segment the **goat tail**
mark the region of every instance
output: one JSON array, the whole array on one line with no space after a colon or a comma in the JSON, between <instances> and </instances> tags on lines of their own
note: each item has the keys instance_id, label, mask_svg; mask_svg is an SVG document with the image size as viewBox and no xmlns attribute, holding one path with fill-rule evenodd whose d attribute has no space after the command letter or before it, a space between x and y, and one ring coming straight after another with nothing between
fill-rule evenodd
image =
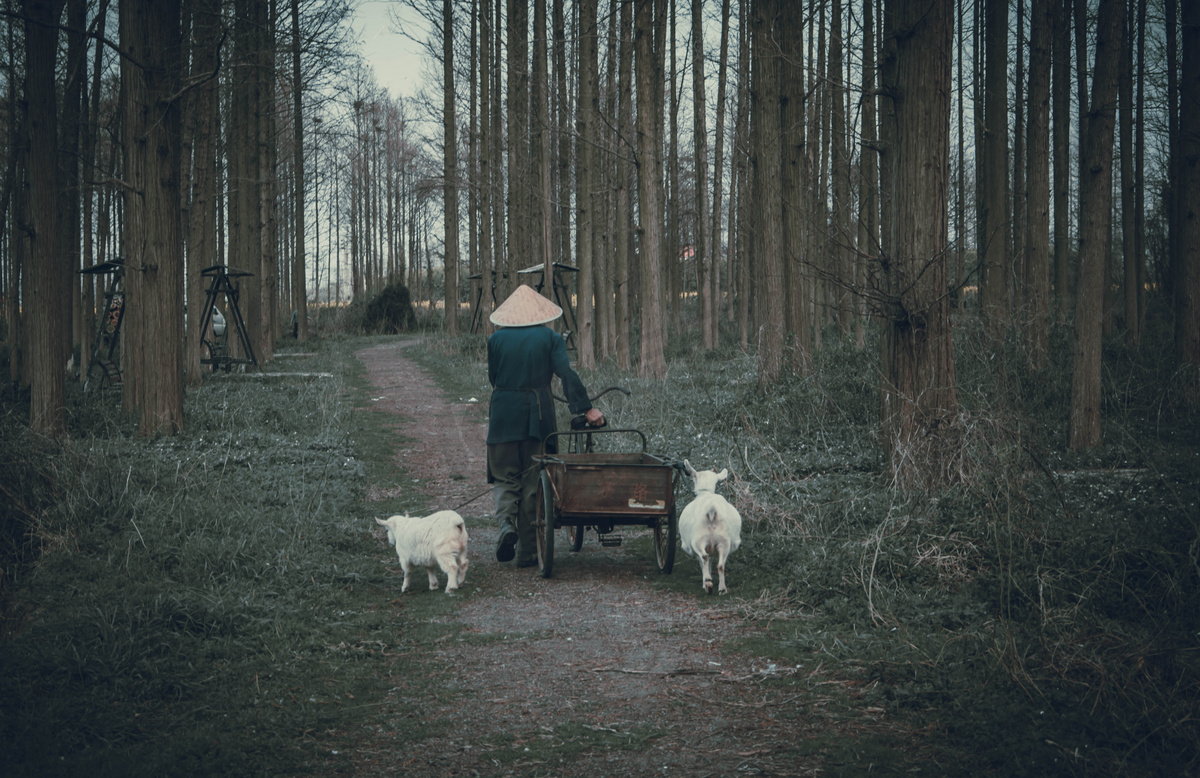
<instances>
[{"instance_id":1,"label":"goat tail","mask_svg":"<svg viewBox=\"0 0 1200 778\"><path fill-rule=\"evenodd\" d=\"M717 523L719 518L719 514L716 507L709 507L706 513L705 517L709 526Z\"/></svg>"}]
</instances>

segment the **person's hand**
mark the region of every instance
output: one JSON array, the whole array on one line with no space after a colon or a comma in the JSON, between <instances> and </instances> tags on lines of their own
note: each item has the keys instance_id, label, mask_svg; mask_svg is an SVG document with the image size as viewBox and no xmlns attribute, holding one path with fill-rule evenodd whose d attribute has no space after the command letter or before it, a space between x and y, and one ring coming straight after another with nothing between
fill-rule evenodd
<instances>
[{"instance_id":1,"label":"person's hand","mask_svg":"<svg viewBox=\"0 0 1200 778\"><path fill-rule=\"evenodd\" d=\"M585 416L590 426L603 426L604 422L604 416L598 409L592 408L586 412Z\"/></svg>"}]
</instances>

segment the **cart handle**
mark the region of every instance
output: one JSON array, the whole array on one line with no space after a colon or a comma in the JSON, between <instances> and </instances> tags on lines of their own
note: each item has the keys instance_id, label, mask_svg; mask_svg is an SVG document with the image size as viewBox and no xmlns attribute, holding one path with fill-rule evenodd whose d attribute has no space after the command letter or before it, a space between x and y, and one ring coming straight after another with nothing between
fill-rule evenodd
<instances>
[{"instance_id":1,"label":"cart handle","mask_svg":"<svg viewBox=\"0 0 1200 778\"><path fill-rule=\"evenodd\" d=\"M632 433L637 435L641 441L641 453L646 453L647 447L647 440L645 434L635 428L623 428L619 429L599 428L590 428L586 434L593 435L623 433ZM578 435L581 431L557 431L547 436L542 445L543 454L534 456L535 459L542 459L548 457L544 453L546 449L546 444L551 438Z\"/></svg>"},{"instance_id":2,"label":"cart handle","mask_svg":"<svg viewBox=\"0 0 1200 778\"><path fill-rule=\"evenodd\" d=\"M613 385L601 391L596 395L589 397L589 401L594 402L607 393L613 391L619 391L623 393L627 396L631 396L631 392L629 390L619 386ZM561 397L551 391L551 396L556 400L560 402L567 403L568 401L565 397Z\"/></svg>"}]
</instances>

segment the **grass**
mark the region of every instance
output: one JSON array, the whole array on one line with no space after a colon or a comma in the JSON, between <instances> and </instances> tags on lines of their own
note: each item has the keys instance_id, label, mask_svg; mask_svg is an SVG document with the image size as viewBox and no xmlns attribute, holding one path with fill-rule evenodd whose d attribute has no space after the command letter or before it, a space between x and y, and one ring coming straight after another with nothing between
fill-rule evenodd
<instances>
[{"instance_id":1,"label":"grass","mask_svg":"<svg viewBox=\"0 0 1200 778\"><path fill-rule=\"evenodd\" d=\"M1193 713L1200 708L1200 564L1200 417L1183 402L1182 380L1172 366L1169 332L1150 333L1136 352L1115 337L1104 345L1104 447L1075 453L1065 449L1070 370L1029 371L1017 333L995 344L968 318L955 327L961 418L960 484L935 495L900 493L888 485L878 442L877 347L854 349L829 336L808 375L790 375L769 396L756 392L756 360L731 344L700 354L691 332L673 337L665 385L621 373L608 363L580 373L591 390L617 383L633 390L630 398L610 394L601 402L610 422L647 431L650 450L688 458L698 467L731 468L726 490L744 515L743 546L729 564L730 585L765 628L762 636L730 647L809 667L821 661L870 687L870 702L913 721L947 774L1183 776L1200 768L1200 740ZM481 339L429 342L427 365L441 365L443 380L477 392L482 360ZM680 592L696 592L693 561L679 554L675 574L654 583ZM1052 364L1070 365L1069 332L1058 331L1052 341Z\"/></svg>"},{"instance_id":2,"label":"grass","mask_svg":"<svg viewBox=\"0 0 1200 778\"><path fill-rule=\"evenodd\" d=\"M609 363L581 373L592 390L619 383L633 392L600 401L612 424L646 431L649 450L732 472L723 488L745 516L742 547L729 563L731 600L762 629L727 649L760 655L793 670L765 683L814 691L851 683L855 693L828 696L831 715L850 717L864 706L881 708L922 734L919 748L885 736L851 739L829 731L796 752L821 753L828 772L923 770L951 774L1151 776L1194 774L1200 762L1194 711L1200 708L1200 519L1200 419L1185 405L1161 335L1133 353L1116 340L1105 345L1105 446L1087 453L1068 452L1064 444L1069 371L1028 372L1015 339L992 345L967 321L957 327L962 483L935 495L900 493L888 485L877 440L876 348L848 348L829 336L809 375L791 375L769 396L756 392L755 358L732 345L701 355L686 335L673 339L666 385L619 372ZM274 380L269 391L243 377L218 375L187 397L185 433L173 438L141 441L108 392L71 397L71 441L61 445L29 436L11 403L0 416L0 545L5 616L0 655L0 775L294 774L370 727L418 740L431 730L404 702L439 692L443 679L416 656L420 648L459 633L446 597L395 598L394 559L372 534L374 514L421 505L413 493L366 505L365 485L408 483L392 456L399 434L367 412L367 386L353 351L381 340L332 336L307 344L306 368L332 378ZM421 336L407 352L433 373L450 399L478 398L482 419L488 395L482 338ZM491 755L505 765L546 774L564 752L648 747L653 730L615 733L576 728L534 735L530 743L493 742ZM649 575L652 586L701 597L695 562L679 552L672 576ZM628 538L628 552L653 560L647 536ZM1069 345L1063 332L1052 342L1056 364L1068 364ZM487 586L485 571L473 569L473 585ZM394 677L413 685L393 692Z\"/></svg>"},{"instance_id":3,"label":"grass","mask_svg":"<svg viewBox=\"0 0 1200 778\"><path fill-rule=\"evenodd\" d=\"M9 613L26 615L0 647L0 774L13 775L289 774L304 769L318 743L327 743L334 733L382 719L379 671L400 672L414 647L455 628L435 623L450 610L439 598L415 598L402 604L406 619L398 624L388 603L393 587L385 549L371 536L371 509L361 503L367 478L402 483L384 452L396 444L395 432L363 421L352 409L362 401L362 380L351 351L358 341L321 342L311 370L332 373L334 378L278 379L265 394L257 381L220 374L187 396L186 433L167 439L140 441L117 411L120 398L107 393L76 398L71 441L58 450L47 444L44 468L58 475L22 544L40 551L36 564L6 564ZM417 736L424 725L417 719L400 719Z\"/></svg>"}]
</instances>

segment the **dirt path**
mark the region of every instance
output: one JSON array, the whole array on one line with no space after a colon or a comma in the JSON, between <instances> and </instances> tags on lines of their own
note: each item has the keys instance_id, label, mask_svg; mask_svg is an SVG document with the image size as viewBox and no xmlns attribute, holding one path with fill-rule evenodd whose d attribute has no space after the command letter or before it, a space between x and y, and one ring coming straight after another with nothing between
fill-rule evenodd
<instances>
[{"instance_id":1,"label":"dirt path","mask_svg":"<svg viewBox=\"0 0 1200 778\"><path fill-rule=\"evenodd\" d=\"M741 615L743 600L704 598L694 561L681 555L673 575L696 576L696 595L669 592L652 584L659 573L648 542L628 542L620 548L601 548L590 534L581 553L567 555L563 536L553 579L541 579L536 569L496 563L489 496L462 509L471 533L471 568L453 619L464 627L457 640L443 640L434 661L458 693L445 700L411 698L403 678L390 693L399 710L421 711L428 720L453 723L424 744L404 743L385 732L356 758L355 774L450 775L810 775L821 771L829 736L851 730L861 734L888 728L874 711L858 712L850 723L812 683L778 684L779 678L809 679L814 668L778 667L768 658L730 652L727 643L752 631ZM483 413L447 401L432 380L394 344L360 350L379 410L395 414L411 444L396 454L436 508L451 507L485 490ZM412 695L429 686L413 684Z\"/></svg>"}]
</instances>

